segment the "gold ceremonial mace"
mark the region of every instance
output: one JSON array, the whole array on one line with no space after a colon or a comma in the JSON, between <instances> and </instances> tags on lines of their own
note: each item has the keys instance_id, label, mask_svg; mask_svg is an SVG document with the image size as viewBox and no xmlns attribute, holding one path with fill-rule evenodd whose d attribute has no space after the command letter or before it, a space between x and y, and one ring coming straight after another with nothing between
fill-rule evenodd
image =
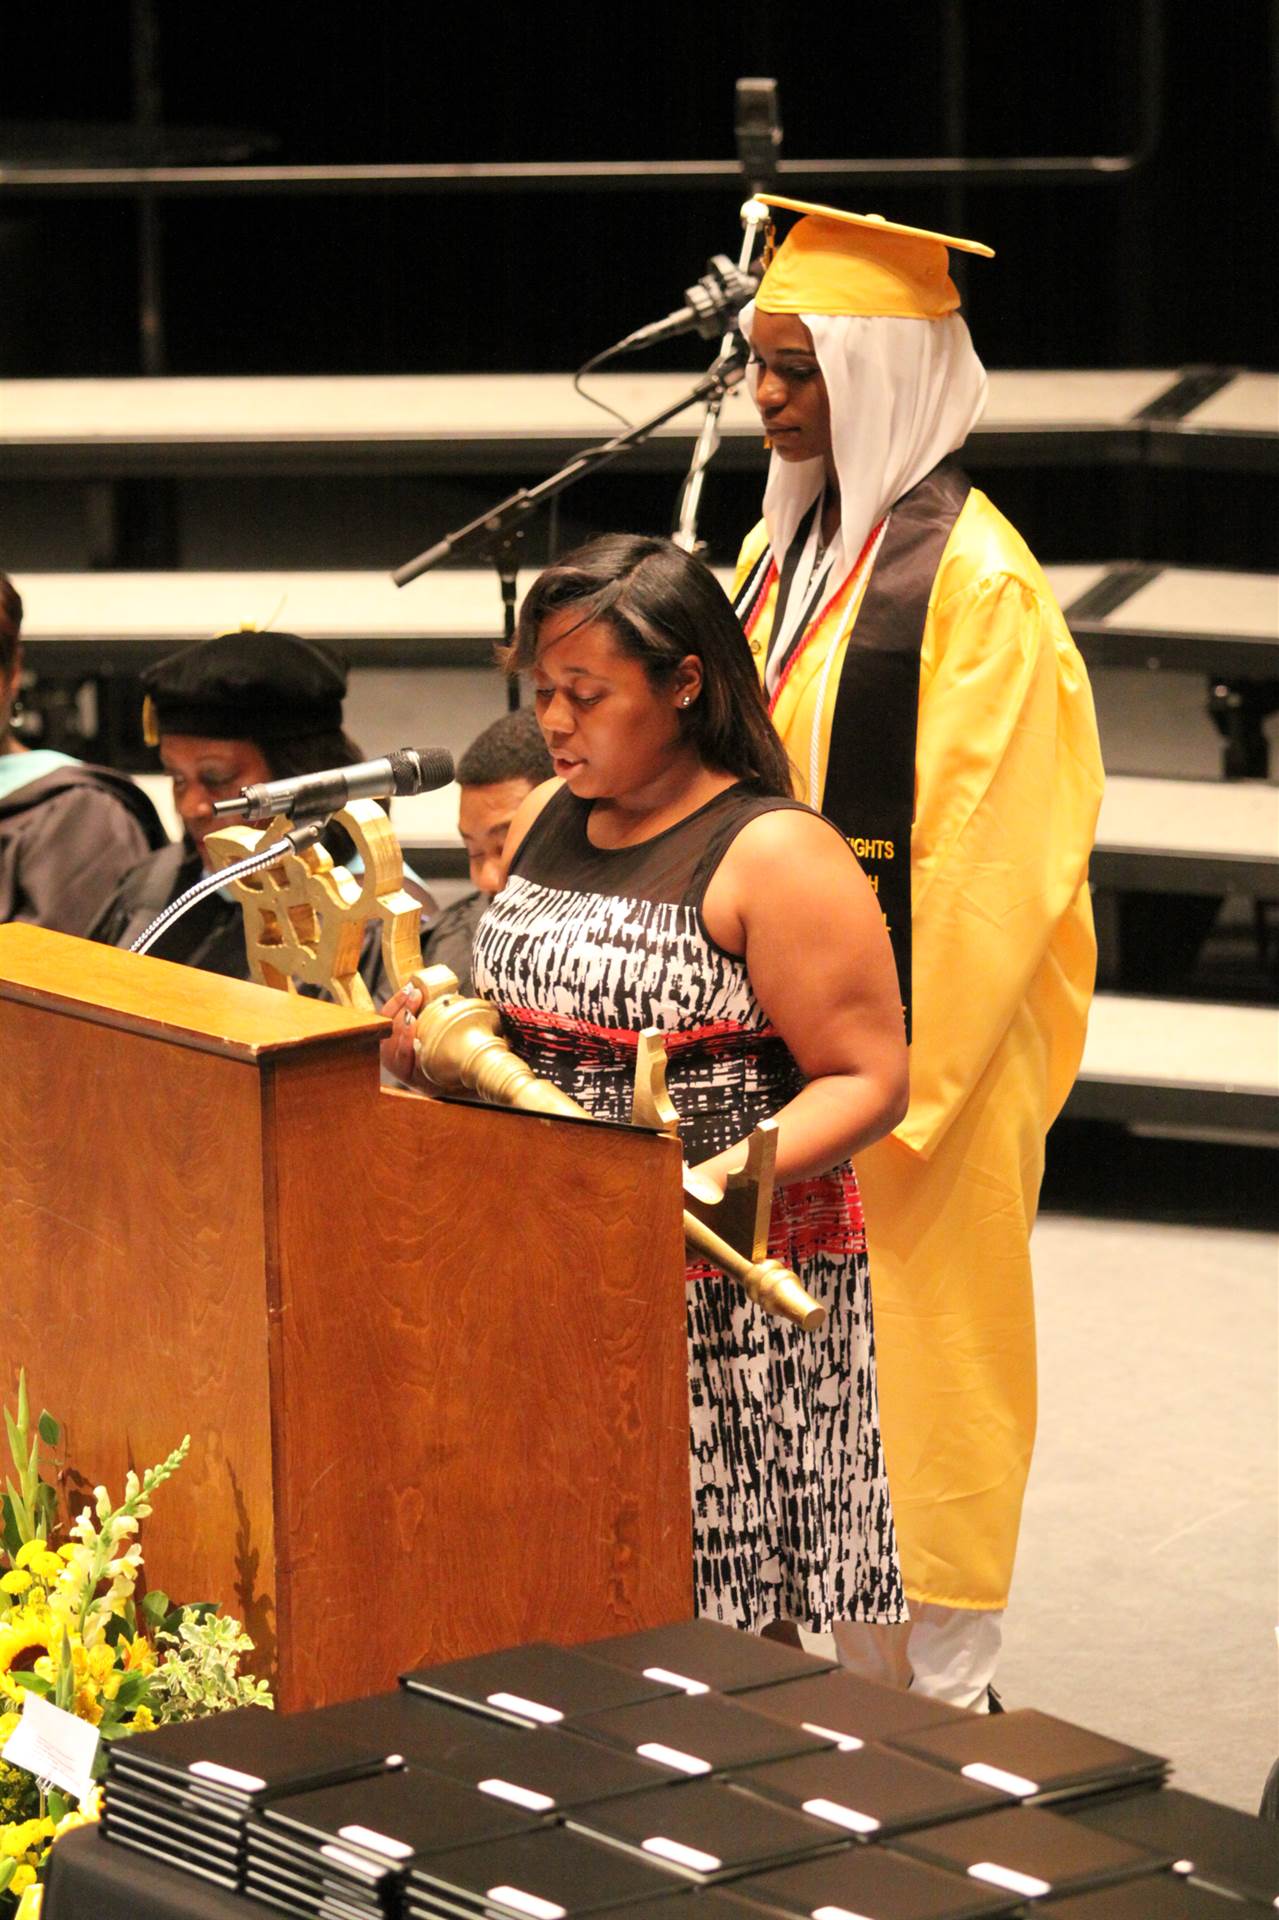
<instances>
[{"instance_id":1,"label":"gold ceremonial mace","mask_svg":"<svg viewBox=\"0 0 1279 1920\"><path fill-rule=\"evenodd\" d=\"M590 1114L551 1082L539 1077L516 1055L502 1035L499 1011L487 1001L459 995L457 978L443 966L423 969L412 976L425 998L415 1026L415 1050L420 1069L431 1087L443 1093L473 1092L489 1103L555 1116L591 1119ZM730 1177L723 1201L685 1166L683 1232L690 1247L738 1281L752 1301L810 1331L823 1325L827 1310L812 1298L794 1272L766 1253L777 1140L776 1122L768 1119L753 1130L744 1169ZM666 1053L661 1033L647 1028L639 1034L631 1122L678 1136L679 1121L665 1084ZM726 1239L708 1223L711 1212L734 1237Z\"/></svg>"},{"instance_id":2,"label":"gold ceremonial mace","mask_svg":"<svg viewBox=\"0 0 1279 1920\"><path fill-rule=\"evenodd\" d=\"M325 987L340 1004L372 1010L372 1000L358 970L363 934L370 919L380 919L383 966L396 991L411 982L421 987L425 1003L416 1023L415 1044L419 1064L430 1086L445 1094L471 1090L490 1103L558 1116L594 1118L551 1083L533 1074L502 1037L499 1013L489 1002L459 995L457 979L446 967L420 969L419 903L403 890L402 852L386 814L374 801L357 799L333 816L357 846L363 869L358 881L319 847L282 852L279 862L232 886L244 912L246 951L254 981L291 992L304 982ZM685 1166L684 1238L695 1251L736 1279L758 1305L811 1331L823 1325L827 1314L792 1271L766 1253L776 1151L776 1123L769 1120L754 1128L744 1168L730 1177L723 1200ZM639 1035L631 1122L678 1136L679 1122L665 1085L666 1054L660 1033L648 1029ZM241 824L210 833L205 843L216 868L255 850L267 835L278 840L290 823L280 816L264 831Z\"/></svg>"}]
</instances>

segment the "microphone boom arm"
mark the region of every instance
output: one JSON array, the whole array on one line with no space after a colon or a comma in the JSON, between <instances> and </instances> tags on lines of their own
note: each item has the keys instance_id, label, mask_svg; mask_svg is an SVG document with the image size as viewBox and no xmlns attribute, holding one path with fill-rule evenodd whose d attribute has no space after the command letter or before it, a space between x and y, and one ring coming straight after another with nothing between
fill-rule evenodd
<instances>
[{"instance_id":1,"label":"microphone boom arm","mask_svg":"<svg viewBox=\"0 0 1279 1920\"><path fill-rule=\"evenodd\" d=\"M690 553L698 552L697 523L704 477L720 443L719 422L725 391L722 387L707 397L703 421L680 496L676 528L672 536L675 544ZM737 270L744 276L749 271L758 234L769 224L770 214L766 205L753 197L742 205L741 216L744 231ZM735 316L723 337L719 354L713 368L739 351L741 340Z\"/></svg>"},{"instance_id":2,"label":"microphone boom arm","mask_svg":"<svg viewBox=\"0 0 1279 1920\"><path fill-rule=\"evenodd\" d=\"M745 377L745 358L742 351L722 349L714 364L692 389L673 404L612 439L583 450L558 471L530 489L520 489L394 571L391 577L398 588L405 586L441 562L477 550L484 550L518 538L526 521L546 502L601 466L643 443L658 429L690 407L722 398Z\"/></svg>"}]
</instances>

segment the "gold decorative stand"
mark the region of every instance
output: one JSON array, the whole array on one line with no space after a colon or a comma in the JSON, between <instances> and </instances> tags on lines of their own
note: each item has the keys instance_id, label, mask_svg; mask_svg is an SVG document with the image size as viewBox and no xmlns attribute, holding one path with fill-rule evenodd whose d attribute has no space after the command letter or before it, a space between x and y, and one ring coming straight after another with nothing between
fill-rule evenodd
<instances>
[{"instance_id":1,"label":"gold decorative stand","mask_svg":"<svg viewBox=\"0 0 1279 1920\"><path fill-rule=\"evenodd\" d=\"M373 800L355 800L332 817L350 836L363 867L359 876L336 864L322 845L283 853L278 861L231 886L244 914L246 951L253 980L292 993L302 984L325 988L338 1003L362 1011L374 1011L372 998L358 970L366 928L371 919L381 920L382 964L396 991L422 966L419 930L421 905L403 886L403 854L386 812ZM229 826L207 835L205 844L216 868L222 869L283 835L293 822L280 815L264 829L243 825Z\"/></svg>"}]
</instances>

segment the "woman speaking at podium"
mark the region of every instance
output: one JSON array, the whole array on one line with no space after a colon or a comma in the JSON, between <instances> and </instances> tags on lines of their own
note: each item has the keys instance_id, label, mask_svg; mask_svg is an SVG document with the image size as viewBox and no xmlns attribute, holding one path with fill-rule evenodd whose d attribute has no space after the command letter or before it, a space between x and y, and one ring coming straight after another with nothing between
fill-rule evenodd
<instances>
[{"instance_id":1,"label":"woman speaking at podium","mask_svg":"<svg viewBox=\"0 0 1279 1920\"><path fill-rule=\"evenodd\" d=\"M690 1266L687 1292L696 1610L757 1632L781 1619L818 1632L841 1620L897 1622L905 1613L877 1414L872 1322L861 1210L849 1157L892 1127L906 1108L906 1054L895 968L875 897L842 836L791 796L790 766L767 716L749 650L727 599L705 567L665 540L619 535L599 538L543 572L524 601L507 671L526 673L557 778L535 789L515 816L508 841L508 879L475 934L475 988L502 1009L510 1041L532 1067L603 1119L628 1119L637 1032L652 1025L667 1034L669 1090L681 1118L685 1157L719 1186L745 1156L740 1144L762 1118L778 1120L777 1184L769 1251L792 1267L829 1316L814 1334L763 1313L712 1269ZM411 1024L395 1025L401 1070L411 1064Z\"/></svg>"}]
</instances>

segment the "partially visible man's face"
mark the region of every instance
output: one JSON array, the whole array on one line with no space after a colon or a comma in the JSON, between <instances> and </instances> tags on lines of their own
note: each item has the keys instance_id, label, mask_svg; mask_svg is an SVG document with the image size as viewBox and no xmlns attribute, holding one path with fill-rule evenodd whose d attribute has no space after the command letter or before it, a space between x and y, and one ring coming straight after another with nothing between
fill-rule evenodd
<instances>
[{"instance_id":1,"label":"partially visible man's face","mask_svg":"<svg viewBox=\"0 0 1279 1920\"><path fill-rule=\"evenodd\" d=\"M502 885L501 858L512 817L535 783L521 777L485 785L464 785L460 787L458 829L468 855L470 878L476 889L491 899Z\"/></svg>"},{"instance_id":2,"label":"partially visible man's face","mask_svg":"<svg viewBox=\"0 0 1279 1920\"><path fill-rule=\"evenodd\" d=\"M244 786L271 779L271 770L256 743L249 740L225 740L163 733L158 750L163 767L172 779L174 803L186 832L199 849L206 868L210 863L204 854L203 839L213 826L212 803L237 795Z\"/></svg>"}]
</instances>

